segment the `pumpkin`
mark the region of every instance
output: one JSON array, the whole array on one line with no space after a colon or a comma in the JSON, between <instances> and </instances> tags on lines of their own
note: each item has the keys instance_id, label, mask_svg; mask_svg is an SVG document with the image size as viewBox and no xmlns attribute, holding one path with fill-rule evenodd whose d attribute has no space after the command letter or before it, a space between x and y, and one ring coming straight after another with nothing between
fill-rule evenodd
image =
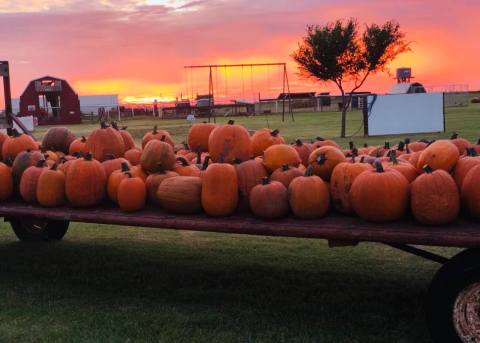
<instances>
[{"instance_id":1,"label":"pumpkin","mask_svg":"<svg viewBox=\"0 0 480 343\"><path fill-rule=\"evenodd\" d=\"M315 219L323 217L327 213L330 206L330 198L328 186L326 184L321 178L313 174L313 167L310 166L305 172L305 176L301 176L294 179L290 184L288 188L288 200L293 213L297 217L303 219Z\"/></svg>"},{"instance_id":2,"label":"pumpkin","mask_svg":"<svg viewBox=\"0 0 480 343\"><path fill-rule=\"evenodd\" d=\"M118 128L117 124L114 122L111 123L111 124L113 128L119 132L121 136L124 143L125 149L125 151L135 148L135 143L133 138L131 134L127 131L127 127Z\"/></svg>"},{"instance_id":3,"label":"pumpkin","mask_svg":"<svg viewBox=\"0 0 480 343\"><path fill-rule=\"evenodd\" d=\"M467 173L464 179L461 190L461 195L462 203L466 210L473 218L480 219L480 166L477 165L470 169Z\"/></svg>"},{"instance_id":4,"label":"pumpkin","mask_svg":"<svg viewBox=\"0 0 480 343\"><path fill-rule=\"evenodd\" d=\"M124 155L124 158L129 161L131 165L135 166L140 164L141 157L142 153L142 150L138 148L133 148L131 149L126 151Z\"/></svg>"},{"instance_id":5,"label":"pumpkin","mask_svg":"<svg viewBox=\"0 0 480 343\"><path fill-rule=\"evenodd\" d=\"M2 152L2 150L3 144L8 137L8 135L0 131L0 160L3 159Z\"/></svg>"},{"instance_id":6,"label":"pumpkin","mask_svg":"<svg viewBox=\"0 0 480 343\"><path fill-rule=\"evenodd\" d=\"M107 184L106 188L107 190L107 194L111 201L115 202L113 203L118 203L117 194L118 196L118 188L120 183L123 179L128 177L129 176L125 173L130 173L133 175L135 175L131 170L129 165L126 163L122 163L120 169L113 172L111 174L107 179Z\"/></svg>"},{"instance_id":7,"label":"pumpkin","mask_svg":"<svg viewBox=\"0 0 480 343\"><path fill-rule=\"evenodd\" d=\"M459 152L456 146L449 140L437 140L431 144L421 152L417 164L417 169L421 168L425 165L429 165L433 170L442 169L449 172L454 168L459 158Z\"/></svg>"},{"instance_id":8,"label":"pumpkin","mask_svg":"<svg viewBox=\"0 0 480 343\"><path fill-rule=\"evenodd\" d=\"M42 143L42 147L45 149L55 150L60 151L66 154L68 154L72 143L76 138L74 134L67 128L63 127L51 127L47 132L43 138Z\"/></svg>"},{"instance_id":9,"label":"pumpkin","mask_svg":"<svg viewBox=\"0 0 480 343\"><path fill-rule=\"evenodd\" d=\"M385 142L383 146L376 147L372 148L369 152L369 155L375 157L380 157L385 155L390 149L390 144L389 142Z\"/></svg>"},{"instance_id":10,"label":"pumpkin","mask_svg":"<svg viewBox=\"0 0 480 343\"><path fill-rule=\"evenodd\" d=\"M60 157L62 153L60 152L57 153L56 151L48 150L44 152L44 157L48 163L48 161L54 161L52 162L59 163L60 161Z\"/></svg>"},{"instance_id":11,"label":"pumpkin","mask_svg":"<svg viewBox=\"0 0 480 343\"><path fill-rule=\"evenodd\" d=\"M79 158L80 158L79 154L77 157L67 158L61 161L61 163L57 165L57 169L61 171L66 175L73 161Z\"/></svg>"},{"instance_id":12,"label":"pumpkin","mask_svg":"<svg viewBox=\"0 0 480 343\"><path fill-rule=\"evenodd\" d=\"M375 170L368 170L363 172L354 179L350 192L351 202L355 213L365 220L376 222L386 222L400 219L406 212L408 206L409 194L409 184L406 178L399 172L393 169L384 170L380 162L375 162Z\"/></svg>"},{"instance_id":13,"label":"pumpkin","mask_svg":"<svg viewBox=\"0 0 480 343\"><path fill-rule=\"evenodd\" d=\"M292 146L284 144L277 144L269 147L265 150L263 158L263 162L266 169L271 173L286 164L294 167L298 167L300 165L301 161L300 157L298 153Z\"/></svg>"},{"instance_id":14,"label":"pumpkin","mask_svg":"<svg viewBox=\"0 0 480 343\"><path fill-rule=\"evenodd\" d=\"M228 124L217 126L210 134L208 143L210 156L213 162L220 162L220 156L223 156L223 161L227 163L232 163L235 158L238 158L243 161L248 160L252 155L250 134L244 127L234 124L234 120L230 120Z\"/></svg>"},{"instance_id":15,"label":"pumpkin","mask_svg":"<svg viewBox=\"0 0 480 343\"><path fill-rule=\"evenodd\" d=\"M332 172L336 165L342 162L347 161L342 151L336 147L330 146L325 146L317 149L312 152L309 157L309 162L313 167L313 173L318 176L319 176L325 181L329 181Z\"/></svg>"},{"instance_id":16,"label":"pumpkin","mask_svg":"<svg viewBox=\"0 0 480 343\"><path fill-rule=\"evenodd\" d=\"M383 165L385 169L394 169L400 172L408 181L410 184L418 175L417 170L411 163L397 159L395 155L395 150L394 153L390 155L390 161L388 162L384 162Z\"/></svg>"},{"instance_id":17,"label":"pumpkin","mask_svg":"<svg viewBox=\"0 0 480 343\"><path fill-rule=\"evenodd\" d=\"M169 133L167 131L163 130L159 130L157 125L155 125L152 131L153 132L150 132L146 133L142 139L142 149L143 147L144 149L148 142L152 141L153 140L162 140L171 146L173 151L174 144L173 140Z\"/></svg>"},{"instance_id":18,"label":"pumpkin","mask_svg":"<svg viewBox=\"0 0 480 343\"><path fill-rule=\"evenodd\" d=\"M66 196L70 204L75 207L88 207L97 205L101 203L105 196L106 180L106 176L105 171L100 162L94 159L91 153L87 153L84 157L73 161L68 170L65 181Z\"/></svg>"},{"instance_id":19,"label":"pumpkin","mask_svg":"<svg viewBox=\"0 0 480 343\"><path fill-rule=\"evenodd\" d=\"M166 179L158 186L157 197L160 206L168 212L183 214L192 214L200 212L202 208L202 181L199 177L191 176L178 176Z\"/></svg>"},{"instance_id":20,"label":"pumpkin","mask_svg":"<svg viewBox=\"0 0 480 343\"><path fill-rule=\"evenodd\" d=\"M93 130L87 139L86 146L87 151L92 152L93 158L101 162L102 162L108 158L106 157L110 154L118 157L123 157L125 150L125 145L122 137L120 133L116 130L108 126L102 122L100 128Z\"/></svg>"},{"instance_id":21,"label":"pumpkin","mask_svg":"<svg viewBox=\"0 0 480 343\"><path fill-rule=\"evenodd\" d=\"M105 171L106 178L108 179L111 174L113 171L121 169L122 162L123 163L127 163L130 168L130 163L124 158L114 158L116 157L110 154L109 154L106 156L106 160L102 162L102 165Z\"/></svg>"},{"instance_id":22,"label":"pumpkin","mask_svg":"<svg viewBox=\"0 0 480 343\"><path fill-rule=\"evenodd\" d=\"M288 193L286 187L281 183L277 181L269 181L268 176L262 179L262 184L256 185L251 191L249 200L251 209L254 215L259 218L268 220L281 218L287 216L289 211L288 200Z\"/></svg>"},{"instance_id":23,"label":"pumpkin","mask_svg":"<svg viewBox=\"0 0 480 343\"><path fill-rule=\"evenodd\" d=\"M68 154L71 155L75 155L73 154L78 153L82 156L84 156L88 151L86 144L87 140L84 135L80 138L78 138L73 141L70 145Z\"/></svg>"},{"instance_id":24,"label":"pumpkin","mask_svg":"<svg viewBox=\"0 0 480 343\"><path fill-rule=\"evenodd\" d=\"M276 181L280 182L288 189L289 186L293 179L294 179L300 176L303 176L304 174L299 168L291 167L286 164L281 167L277 169L271 174L270 179L272 181Z\"/></svg>"},{"instance_id":25,"label":"pumpkin","mask_svg":"<svg viewBox=\"0 0 480 343\"><path fill-rule=\"evenodd\" d=\"M5 164L0 162L0 201L4 201L8 199L12 195L13 191L13 178L11 168Z\"/></svg>"},{"instance_id":26,"label":"pumpkin","mask_svg":"<svg viewBox=\"0 0 480 343\"><path fill-rule=\"evenodd\" d=\"M66 201L65 190L65 174L61 171L57 169L57 165L55 164L50 168L44 170L40 175L38 179L36 190L36 197L38 202L41 206L48 207L55 207L63 205Z\"/></svg>"},{"instance_id":27,"label":"pumpkin","mask_svg":"<svg viewBox=\"0 0 480 343\"><path fill-rule=\"evenodd\" d=\"M211 133L218 125L210 123L204 122L203 123L197 124L192 125L189 130L187 139L188 145L192 151L196 151L207 152L209 151L209 137Z\"/></svg>"},{"instance_id":28,"label":"pumpkin","mask_svg":"<svg viewBox=\"0 0 480 343\"><path fill-rule=\"evenodd\" d=\"M238 202L238 184L237 175L235 169L232 165L224 163L214 163L208 166L203 177L203 185L201 199L202 207L208 215L218 217L231 215L236 209Z\"/></svg>"},{"instance_id":29,"label":"pumpkin","mask_svg":"<svg viewBox=\"0 0 480 343\"><path fill-rule=\"evenodd\" d=\"M247 161L240 163L234 165L236 169L238 182L238 186L240 194L240 199L249 209L249 197L251 189L255 186L261 183L264 177L269 176L265 168L262 163L254 159L252 159Z\"/></svg>"},{"instance_id":30,"label":"pumpkin","mask_svg":"<svg viewBox=\"0 0 480 343\"><path fill-rule=\"evenodd\" d=\"M148 175L145 172L141 167L141 166L136 165L138 166L133 166L130 168L130 172L136 177L138 177L142 179L145 182Z\"/></svg>"},{"instance_id":31,"label":"pumpkin","mask_svg":"<svg viewBox=\"0 0 480 343\"><path fill-rule=\"evenodd\" d=\"M146 195L146 190L144 182L141 178L135 177L129 172L126 172L127 178L122 179L118 187L117 194L117 198L118 204L120 209L126 212L132 212L140 210L145 207Z\"/></svg>"},{"instance_id":32,"label":"pumpkin","mask_svg":"<svg viewBox=\"0 0 480 343\"><path fill-rule=\"evenodd\" d=\"M311 145L305 144L299 139L297 139L293 145L292 145L299 155L301 162L304 166L308 166L308 159L312 151Z\"/></svg>"},{"instance_id":33,"label":"pumpkin","mask_svg":"<svg viewBox=\"0 0 480 343\"><path fill-rule=\"evenodd\" d=\"M371 165L366 163L362 163L340 162L333 170L330 180L330 190L333 207L339 212L345 214L350 215L354 214L350 198L350 193L351 187L355 179L363 172L372 169Z\"/></svg>"},{"instance_id":34,"label":"pumpkin","mask_svg":"<svg viewBox=\"0 0 480 343\"><path fill-rule=\"evenodd\" d=\"M453 133L450 139L451 142L456 146L458 150L460 155L462 155L465 153L466 149L473 146L473 144L469 141L468 140L463 138L459 138L459 137L458 133Z\"/></svg>"},{"instance_id":35,"label":"pumpkin","mask_svg":"<svg viewBox=\"0 0 480 343\"><path fill-rule=\"evenodd\" d=\"M405 140L406 148L408 151L413 152L417 152L422 151L428 146L428 142L426 141L419 141L411 143L409 138L406 138Z\"/></svg>"},{"instance_id":36,"label":"pumpkin","mask_svg":"<svg viewBox=\"0 0 480 343\"><path fill-rule=\"evenodd\" d=\"M323 137L316 137L316 138L314 142L313 141L311 147L312 151L321 147L326 146L331 146L335 147L340 148L338 144L335 141L322 138Z\"/></svg>"},{"instance_id":37,"label":"pumpkin","mask_svg":"<svg viewBox=\"0 0 480 343\"><path fill-rule=\"evenodd\" d=\"M283 137L279 134L279 130L274 130L272 131L267 128L257 130L252 136L251 139L252 150L253 156L261 156L267 148L272 145L279 144L285 144Z\"/></svg>"},{"instance_id":38,"label":"pumpkin","mask_svg":"<svg viewBox=\"0 0 480 343\"><path fill-rule=\"evenodd\" d=\"M3 143L2 148L2 155L1 153L3 159L8 158L15 159L18 154L24 151L29 150L38 150L38 146L34 139L30 136L26 134L20 134L16 129L11 129L12 135L13 136L9 136Z\"/></svg>"},{"instance_id":39,"label":"pumpkin","mask_svg":"<svg viewBox=\"0 0 480 343\"><path fill-rule=\"evenodd\" d=\"M18 190L20 183L22 175L27 168L31 166L36 166L37 162L44 159L43 154L39 151L32 151L28 150L22 152L17 155L13 162L12 168L12 172L14 184L16 189Z\"/></svg>"},{"instance_id":40,"label":"pumpkin","mask_svg":"<svg viewBox=\"0 0 480 343\"><path fill-rule=\"evenodd\" d=\"M160 167L166 170L170 170L174 169L176 161L175 155L172 146L163 140L164 138L163 136L161 140L152 140L148 142L143 151L140 162L142 169L148 173L153 173L159 171Z\"/></svg>"},{"instance_id":41,"label":"pumpkin","mask_svg":"<svg viewBox=\"0 0 480 343\"><path fill-rule=\"evenodd\" d=\"M176 158L177 162L174 168L174 170L178 175L185 176L199 176L200 172L200 170L196 165L192 165L183 157L178 157Z\"/></svg>"},{"instance_id":42,"label":"pumpkin","mask_svg":"<svg viewBox=\"0 0 480 343\"><path fill-rule=\"evenodd\" d=\"M466 148L466 156L461 157L458 161L455 167L454 172L454 179L459 190L461 189L464 179L469 170L475 166L480 164L480 157L478 157L475 148Z\"/></svg>"},{"instance_id":43,"label":"pumpkin","mask_svg":"<svg viewBox=\"0 0 480 343\"><path fill-rule=\"evenodd\" d=\"M45 160L41 159L43 160L38 161L36 165L28 167L24 172L21 178L20 185L20 194L23 200L29 203L35 203L37 200L36 193L38 180L41 174L45 169Z\"/></svg>"},{"instance_id":44,"label":"pumpkin","mask_svg":"<svg viewBox=\"0 0 480 343\"><path fill-rule=\"evenodd\" d=\"M145 182L145 184L147 191L147 196L150 203L158 204L157 192L160 184L165 180L169 178L179 176L179 174L173 171L166 171L162 169L157 172L148 176Z\"/></svg>"},{"instance_id":45,"label":"pumpkin","mask_svg":"<svg viewBox=\"0 0 480 343\"><path fill-rule=\"evenodd\" d=\"M424 168L425 173L421 175L412 182L411 187L411 206L413 214L417 221L423 224L434 225L438 225L447 224L455 220L459 212L460 206L460 198L457 186L451 175L442 169L434 170L427 165Z\"/></svg>"},{"instance_id":46,"label":"pumpkin","mask_svg":"<svg viewBox=\"0 0 480 343\"><path fill-rule=\"evenodd\" d=\"M365 142L363 146L364 147L357 149L358 151L358 156L364 155L368 155L368 154L371 149Z\"/></svg>"}]
</instances>

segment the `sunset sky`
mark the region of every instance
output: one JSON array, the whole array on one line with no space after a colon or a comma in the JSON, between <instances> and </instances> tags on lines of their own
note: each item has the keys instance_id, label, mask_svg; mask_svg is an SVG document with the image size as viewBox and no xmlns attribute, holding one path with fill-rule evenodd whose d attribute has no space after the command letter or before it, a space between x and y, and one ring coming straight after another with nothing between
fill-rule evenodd
<instances>
[{"instance_id":1,"label":"sunset sky","mask_svg":"<svg viewBox=\"0 0 480 343\"><path fill-rule=\"evenodd\" d=\"M360 23L382 22L393 19L400 23L412 44L413 52L402 55L391 66L392 73L397 66L412 66L416 80L428 85L468 84L470 90L480 89L480 0L405 0L401 1L281 0L205 0L189 1L157 0L48 0L0 0L0 58L11 62L12 88L13 96L18 97L30 80L46 75L67 79L80 95L117 93L123 101L144 98L173 99L176 95L207 92L207 74L200 72L193 74L184 72L183 66L193 64L269 62L287 62L292 90L335 91L334 86L314 83L299 79L295 65L290 56L304 32L307 24L323 24L339 18L357 17ZM246 70L230 70L218 70L214 82L220 96L249 99L259 92L269 97L280 90L281 78L278 68ZM393 83L392 75L382 74L369 79L363 90L386 92Z\"/></svg>"}]
</instances>

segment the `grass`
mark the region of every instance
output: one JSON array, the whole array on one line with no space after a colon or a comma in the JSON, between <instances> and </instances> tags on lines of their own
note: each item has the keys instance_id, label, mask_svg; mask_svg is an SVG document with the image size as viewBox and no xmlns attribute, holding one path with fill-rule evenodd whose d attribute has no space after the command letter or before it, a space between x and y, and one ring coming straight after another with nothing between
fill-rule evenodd
<instances>
[{"instance_id":1,"label":"grass","mask_svg":"<svg viewBox=\"0 0 480 343\"><path fill-rule=\"evenodd\" d=\"M188 342L427 342L428 337L422 308L429 282L439 265L377 244L362 243L357 247L330 249L324 241L316 240L242 236L74 223L63 241L55 244L27 244L17 242L7 223L0 223L0 299L0 341L43 342L127 342L131 341ZM338 133L338 113L297 114L295 123L281 121L279 116L269 116L271 127L278 127L289 141L297 137L336 137ZM480 107L471 106L463 109L449 109L446 116L447 133L427 137L442 137L455 130L473 141L480 134L478 117ZM154 122L169 130L178 142L184 138L189 126L182 120L157 121L149 117L126 121L137 141ZM251 129L265 126L264 116L257 118L236 118ZM350 133L360 125L360 115L352 112L349 116ZM386 139L394 141L399 137L358 138L357 142L381 143ZM71 127L78 134L86 134L94 126L86 124ZM451 257L458 249L430 249ZM46 128L37 131L39 137Z\"/></svg>"}]
</instances>

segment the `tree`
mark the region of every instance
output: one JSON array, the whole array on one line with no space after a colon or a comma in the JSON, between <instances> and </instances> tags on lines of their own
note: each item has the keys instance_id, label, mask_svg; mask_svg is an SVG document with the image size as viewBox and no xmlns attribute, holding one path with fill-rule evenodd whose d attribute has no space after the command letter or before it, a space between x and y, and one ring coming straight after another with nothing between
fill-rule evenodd
<instances>
[{"instance_id":1,"label":"tree","mask_svg":"<svg viewBox=\"0 0 480 343\"><path fill-rule=\"evenodd\" d=\"M351 103L353 95L364 83L369 75L384 71L390 62L394 60L399 54L410 50L409 43L405 41L405 34L401 31L399 23L388 21L380 26L376 24L366 25L364 32L360 34L357 19L350 19L345 22L338 20L323 26L313 25L307 26L307 33L292 56L297 63L302 76L325 82L334 82L341 92L342 100L341 137L345 137L346 131L346 113ZM346 87L351 84L351 90L347 92Z\"/></svg>"}]
</instances>

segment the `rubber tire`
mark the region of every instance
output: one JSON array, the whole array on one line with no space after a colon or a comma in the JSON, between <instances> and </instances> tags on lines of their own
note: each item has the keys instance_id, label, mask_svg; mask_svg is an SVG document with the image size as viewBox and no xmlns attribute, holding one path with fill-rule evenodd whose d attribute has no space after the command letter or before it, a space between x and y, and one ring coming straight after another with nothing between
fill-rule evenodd
<instances>
[{"instance_id":1,"label":"rubber tire","mask_svg":"<svg viewBox=\"0 0 480 343\"><path fill-rule=\"evenodd\" d=\"M62 239L66 233L68 229L69 225L69 221L56 220L52 220L46 221L45 226L40 229L31 230L29 228L32 224L27 221L23 220L19 218L9 218L10 223L13 230L15 234L19 240L24 242L41 241L45 242L58 241Z\"/></svg>"},{"instance_id":2,"label":"rubber tire","mask_svg":"<svg viewBox=\"0 0 480 343\"><path fill-rule=\"evenodd\" d=\"M439 343L450 342L462 342L457 333L454 325L453 316L453 310L456 299L459 293L471 284L476 283L480 281L480 249L469 249L463 251L452 258L439 269L432 281L429 289L426 306L427 323L433 342Z\"/></svg>"}]
</instances>

